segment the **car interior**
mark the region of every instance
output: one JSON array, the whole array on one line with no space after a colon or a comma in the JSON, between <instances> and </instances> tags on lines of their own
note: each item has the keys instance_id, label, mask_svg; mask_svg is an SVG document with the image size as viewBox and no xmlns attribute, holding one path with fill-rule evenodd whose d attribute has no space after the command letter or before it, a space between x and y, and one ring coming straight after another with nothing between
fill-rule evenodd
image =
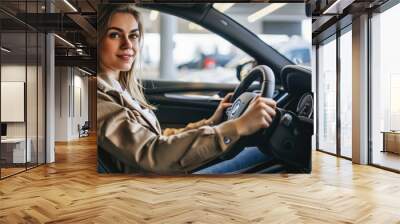
<instances>
[{"instance_id":1,"label":"car interior","mask_svg":"<svg viewBox=\"0 0 400 224\"><path fill-rule=\"evenodd\" d=\"M239 65L237 69L237 77L241 81L239 85L233 84L185 82L153 80L143 80L146 98L153 104L157 106L156 114L163 128L176 128L183 127L190 122L194 122L211 116L221 99L229 92L234 92L233 107L238 100L241 108L232 112L232 108L227 110L227 119L232 119L239 116L244 112L248 104L256 94L273 98L277 103L278 108L276 117L271 127L247 138L241 139L235 148L227 155L223 155L216 160L199 168L203 168L223 160L232 158L245 146L258 146L260 150L271 156L274 159L239 172L241 173L298 172L311 172L311 137L313 133L313 96L311 90L311 68L295 65L271 47L260 40L251 32L222 13L212 8L212 4L177 4L171 5L146 3L138 6L159 11L181 17L198 24L221 36L240 48L254 58L249 72L245 71L242 79L243 68L247 65ZM238 114L232 115L235 111Z\"/></svg>"}]
</instances>

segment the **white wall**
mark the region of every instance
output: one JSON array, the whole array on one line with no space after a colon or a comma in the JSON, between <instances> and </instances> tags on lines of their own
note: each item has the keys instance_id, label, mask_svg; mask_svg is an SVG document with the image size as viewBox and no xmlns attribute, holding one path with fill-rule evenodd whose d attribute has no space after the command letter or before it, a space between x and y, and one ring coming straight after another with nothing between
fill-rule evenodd
<instances>
[{"instance_id":1,"label":"white wall","mask_svg":"<svg viewBox=\"0 0 400 224\"><path fill-rule=\"evenodd\" d=\"M86 77L82 77L80 72L77 70L75 70L74 81L73 85L74 85L73 97L74 101L74 106L72 114L72 136L76 139L79 135L77 126L79 125L77 124L83 125L85 121L88 121L88 78ZM79 75L77 75L77 72L79 72ZM80 93L77 92L80 91Z\"/></svg>"},{"instance_id":2,"label":"white wall","mask_svg":"<svg viewBox=\"0 0 400 224\"><path fill-rule=\"evenodd\" d=\"M83 74L77 69L69 67L56 67L56 77L55 110L55 141L67 141L79 138L78 128L78 124L83 125L88 119L88 78L82 76ZM80 111L80 105L81 107L81 114Z\"/></svg>"},{"instance_id":3,"label":"white wall","mask_svg":"<svg viewBox=\"0 0 400 224\"><path fill-rule=\"evenodd\" d=\"M56 67L55 70L55 128L55 141L68 141L69 137L68 132L69 127L68 123L69 113L69 94L68 96L69 90L69 85L70 81L69 69L66 67Z\"/></svg>"}]
</instances>

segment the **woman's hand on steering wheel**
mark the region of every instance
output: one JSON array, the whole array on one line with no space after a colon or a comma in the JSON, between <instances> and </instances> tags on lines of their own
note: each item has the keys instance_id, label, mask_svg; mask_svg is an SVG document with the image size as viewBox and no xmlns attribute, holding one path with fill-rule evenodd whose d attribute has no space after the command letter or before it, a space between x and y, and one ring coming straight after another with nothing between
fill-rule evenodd
<instances>
[{"instance_id":1,"label":"woman's hand on steering wheel","mask_svg":"<svg viewBox=\"0 0 400 224\"><path fill-rule=\"evenodd\" d=\"M268 128L271 124L276 114L276 102L272 99L259 96L256 96L249 105L246 111L238 118L234 119L235 124L238 131L239 135L244 136L253 134L259 130L264 128Z\"/></svg>"},{"instance_id":2,"label":"woman's hand on steering wheel","mask_svg":"<svg viewBox=\"0 0 400 224\"><path fill-rule=\"evenodd\" d=\"M220 102L217 108L214 113L208 120L208 122L214 124L214 125L218 124L222 122L222 119L226 109L232 105L231 101L230 100L233 94L234 93L228 93Z\"/></svg>"}]
</instances>

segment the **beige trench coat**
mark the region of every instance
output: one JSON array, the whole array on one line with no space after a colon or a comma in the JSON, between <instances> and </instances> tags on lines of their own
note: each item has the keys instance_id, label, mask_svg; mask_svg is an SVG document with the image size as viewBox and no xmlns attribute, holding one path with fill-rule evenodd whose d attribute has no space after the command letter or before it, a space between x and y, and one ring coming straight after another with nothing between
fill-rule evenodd
<instances>
[{"instance_id":1,"label":"beige trench coat","mask_svg":"<svg viewBox=\"0 0 400 224\"><path fill-rule=\"evenodd\" d=\"M230 149L232 146L240 137L231 121L225 122L215 126L200 126L195 124L181 132L170 136L163 135L158 121L152 123L148 115L134 105L121 93L112 87L111 81L104 76L99 75L97 79L97 141L98 147L107 152L113 157L112 161L116 163L126 173L133 173L138 172L142 173L179 174L189 173L193 170L206 163L211 161Z\"/></svg>"}]
</instances>

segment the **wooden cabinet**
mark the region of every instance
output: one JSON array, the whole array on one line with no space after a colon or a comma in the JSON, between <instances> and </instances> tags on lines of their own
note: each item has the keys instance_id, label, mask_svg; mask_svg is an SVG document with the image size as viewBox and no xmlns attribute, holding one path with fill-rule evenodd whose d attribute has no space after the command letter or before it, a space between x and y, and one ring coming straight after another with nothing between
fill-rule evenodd
<instances>
[{"instance_id":1,"label":"wooden cabinet","mask_svg":"<svg viewBox=\"0 0 400 224\"><path fill-rule=\"evenodd\" d=\"M400 132L382 132L383 134L383 152L390 152L400 154Z\"/></svg>"}]
</instances>

